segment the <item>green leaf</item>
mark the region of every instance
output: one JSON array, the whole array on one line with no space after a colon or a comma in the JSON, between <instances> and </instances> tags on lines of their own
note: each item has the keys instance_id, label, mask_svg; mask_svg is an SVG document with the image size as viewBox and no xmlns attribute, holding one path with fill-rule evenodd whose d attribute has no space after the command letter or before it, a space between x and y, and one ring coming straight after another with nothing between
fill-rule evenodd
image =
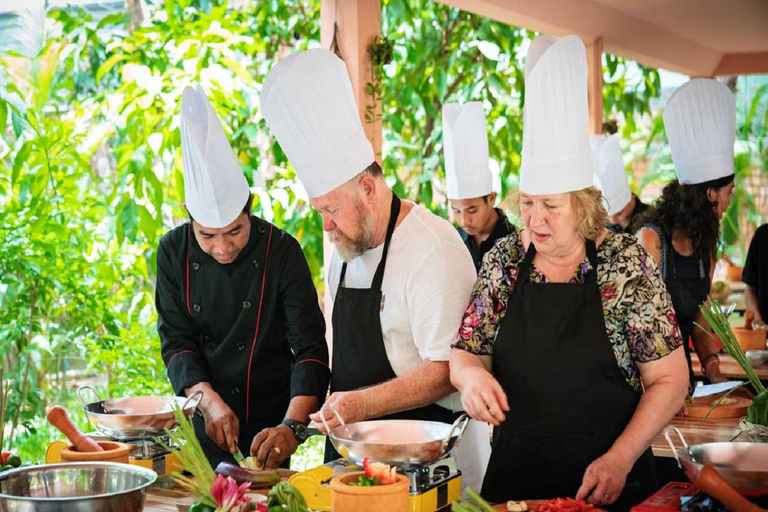
<instances>
[{"instance_id":1,"label":"green leaf","mask_svg":"<svg viewBox=\"0 0 768 512\"><path fill-rule=\"evenodd\" d=\"M121 215L120 219L124 236L131 242L135 242L137 233L138 221L138 206L132 198L126 198L123 203Z\"/></svg>"},{"instance_id":2,"label":"green leaf","mask_svg":"<svg viewBox=\"0 0 768 512\"><path fill-rule=\"evenodd\" d=\"M128 55L120 53L113 55L106 60L99 68L96 74L95 80L98 82L108 73L109 73L116 64L122 61L127 60Z\"/></svg>"},{"instance_id":3,"label":"green leaf","mask_svg":"<svg viewBox=\"0 0 768 512\"><path fill-rule=\"evenodd\" d=\"M0 134L4 133L7 123L7 119L8 107L7 103L0 97Z\"/></svg>"}]
</instances>

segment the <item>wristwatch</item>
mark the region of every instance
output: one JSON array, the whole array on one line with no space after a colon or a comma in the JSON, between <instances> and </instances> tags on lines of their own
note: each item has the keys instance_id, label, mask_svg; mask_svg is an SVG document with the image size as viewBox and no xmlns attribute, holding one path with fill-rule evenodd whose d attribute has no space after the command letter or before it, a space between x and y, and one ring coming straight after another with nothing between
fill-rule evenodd
<instances>
[{"instance_id":1,"label":"wristwatch","mask_svg":"<svg viewBox=\"0 0 768 512\"><path fill-rule=\"evenodd\" d=\"M282 425L287 425L293 430L294 436L298 443L301 444L306 441L307 437L308 437L307 426L303 423L297 420L290 419L286 419L282 421Z\"/></svg>"}]
</instances>

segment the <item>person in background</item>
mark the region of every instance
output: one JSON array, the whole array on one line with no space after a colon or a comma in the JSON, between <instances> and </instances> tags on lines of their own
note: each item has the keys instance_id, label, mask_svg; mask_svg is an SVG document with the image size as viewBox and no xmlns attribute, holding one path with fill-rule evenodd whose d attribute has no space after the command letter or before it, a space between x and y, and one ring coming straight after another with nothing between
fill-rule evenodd
<instances>
[{"instance_id":1,"label":"person in background","mask_svg":"<svg viewBox=\"0 0 768 512\"><path fill-rule=\"evenodd\" d=\"M745 297L747 309L754 312L753 324L754 328L761 329L768 328L766 324L768 320L768 224L764 224L755 231L748 252L742 277L742 281L746 284Z\"/></svg>"},{"instance_id":2,"label":"person in background","mask_svg":"<svg viewBox=\"0 0 768 512\"><path fill-rule=\"evenodd\" d=\"M389 188L361 124L346 65L338 56L322 48L291 54L274 66L263 83L260 105L265 121L293 166L309 196L312 206L323 216L323 227L334 246L328 270L327 283L333 303L332 318L333 336L331 394L325 406L332 406L347 423L378 419L413 419L452 423L461 409L460 399L449 381L448 368L450 348L476 276L472 261L455 229L444 219L411 202L399 199ZM476 439L468 431L458 450L458 467L470 479L482 474L486 462L476 457L485 447L489 453L487 425L478 424ZM331 411L321 411L330 430L341 424ZM340 457L328 441L325 454L326 461ZM311 417L319 429L327 429L319 413Z\"/></svg>"},{"instance_id":3,"label":"person in background","mask_svg":"<svg viewBox=\"0 0 768 512\"><path fill-rule=\"evenodd\" d=\"M694 79L680 87L672 94L664 110L663 118L678 178L664 187L661 196L641 219L642 228L638 232L638 240L660 266L662 275L672 299L685 346L691 390L694 384L694 375L691 363L689 344L690 339L701 363L702 371L712 384L729 380L720 371L718 351L714 341L709 334L700 327L709 328L699 308L707 299L715 266L720 235L720 222L731 201L734 179L735 104L732 92L722 83L709 79Z\"/></svg>"},{"instance_id":4,"label":"person in background","mask_svg":"<svg viewBox=\"0 0 768 512\"><path fill-rule=\"evenodd\" d=\"M492 176L489 166L489 155L486 122L485 116L481 102L469 102L462 106L456 102L443 105L443 144L445 163L446 185L451 217L459 223L458 231L472 258L476 269L479 270L483 257L498 239L515 231L514 227L500 208L494 208L497 195L492 189Z\"/></svg>"},{"instance_id":5,"label":"person in background","mask_svg":"<svg viewBox=\"0 0 768 512\"><path fill-rule=\"evenodd\" d=\"M172 386L179 395L189 395L201 389L204 393L193 421L201 445L213 468L239 450L256 455L258 462L274 468L288 462L288 458L306 438L308 418L324 401L330 376L324 321L308 266L299 243L287 233L251 214L252 195L219 120L201 87L182 91L180 124L185 192L185 206L191 219L162 236L157 253L156 305L158 314L157 326L163 358Z\"/></svg>"},{"instance_id":6,"label":"person in background","mask_svg":"<svg viewBox=\"0 0 768 512\"><path fill-rule=\"evenodd\" d=\"M495 424L491 458L482 487L482 496L493 502L539 497L575 497L614 510L626 511L657 490L655 467L650 444L682 405L686 392L685 360L670 300L656 266L632 236L608 230L601 194L593 185L594 166L588 131L586 48L578 36L557 37L543 35L531 42L526 63L526 96L518 208L525 228L499 241L485 257L451 355L451 380L459 391L466 411L475 418Z\"/></svg>"},{"instance_id":7,"label":"person in background","mask_svg":"<svg viewBox=\"0 0 768 512\"><path fill-rule=\"evenodd\" d=\"M610 223L608 227L615 231L632 234L636 233L638 218L650 207L641 202L637 196L631 192L628 182L624 163L617 136L613 135L606 137L602 135L595 135L589 139L594 153L595 161L595 186L600 189L607 203L607 207Z\"/></svg>"}]
</instances>

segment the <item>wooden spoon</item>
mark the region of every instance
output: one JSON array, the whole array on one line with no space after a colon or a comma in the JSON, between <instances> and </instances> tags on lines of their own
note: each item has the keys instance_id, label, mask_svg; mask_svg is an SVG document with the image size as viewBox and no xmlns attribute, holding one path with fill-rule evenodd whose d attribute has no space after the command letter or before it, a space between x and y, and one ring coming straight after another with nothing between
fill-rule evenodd
<instances>
[{"instance_id":1,"label":"wooden spoon","mask_svg":"<svg viewBox=\"0 0 768 512\"><path fill-rule=\"evenodd\" d=\"M725 481L716 469L710 465L705 465L693 483L702 491L719 501L733 512L767 512L766 510L749 501L735 490L727 481Z\"/></svg>"},{"instance_id":2,"label":"wooden spoon","mask_svg":"<svg viewBox=\"0 0 768 512\"><path fill-rule=\"evenodd\" d=\"M83 452L96 452L104 450L98 443L91 438L83 434L76 425L72 422L64 408L60 406L54 406L49 411L47 415L47 419L50 423L64 434L73 446L74 451Z\"/></svg>"}]
</instances>

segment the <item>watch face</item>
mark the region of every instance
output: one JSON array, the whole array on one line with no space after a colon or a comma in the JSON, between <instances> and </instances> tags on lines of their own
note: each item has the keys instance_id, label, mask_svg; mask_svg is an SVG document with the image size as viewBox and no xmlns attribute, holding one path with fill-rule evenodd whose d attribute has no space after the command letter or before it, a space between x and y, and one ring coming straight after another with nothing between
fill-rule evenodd
<instances>
[{"instance_id":1,"label":"watch face","mask_svg":"<svg viewBox=\"0 0 768 512\"><path fill-rule=\"evenodd\" d=\"M301 443L302 443L306 440L308 436L307 427L303 423L297 422L292 425L296 439Z\"/></svg>"}]
</instances>

